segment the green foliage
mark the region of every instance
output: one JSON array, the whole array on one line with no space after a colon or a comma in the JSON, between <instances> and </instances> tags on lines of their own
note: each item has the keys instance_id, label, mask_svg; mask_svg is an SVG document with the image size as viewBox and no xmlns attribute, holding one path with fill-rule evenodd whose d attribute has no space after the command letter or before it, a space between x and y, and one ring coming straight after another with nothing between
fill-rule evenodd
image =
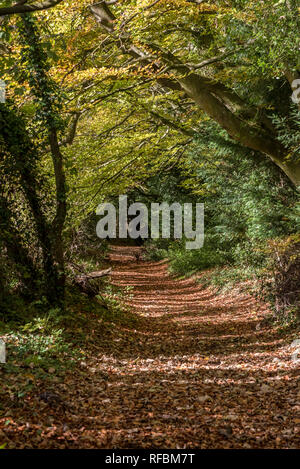
<instances>
[{"instance_id":1,"label":"green foliage","mask_svg":"<svg viewBox=\"0 0 300 469\"><path fill-rule=\"evenodd\" d=\"M30 368L36 367L42 370L47 371L50 367L61 368L67 365L72 365L80 356L76 350L71 350L71 345L67 343L63 335L63 330L56 330L51 326L51 332L46 332L46 328L43 323L44 319L38 318L31 328L35 330L37 326L39 330L34 333L30 333L31 327L28 323L23 329L23 333L11 334L5 337L7 344L7 352L12 360L19 364L17 366L23 365Z\"/></svg>"},{"instance_id":2,"label":"green foliage","mask_svg":"<svg viewBox=\"0 0 300 469\"><path fill-rule=\"evenodd\" d=\"M217 251L211 247L211 249L206 247L200 250L202 251L181 251L171 250L170 253L171 268L171 272L189 274L216 266L217 265L222 265L226 263L226 259L224 254Z\"/></svg>"},{"instance_id":3,"label":"green foliage","mask_svg":"<svg viewBox=\"0 0 300 469\"><path fill-rule=\"evenodd\" d=\"M202 273L199 279L199 281L202 285L207 286L209 285L214 287L218 292L230 291L234 287L238 286L239 290L247 291L249 293L257 295L257 285L255 281L257 273L254 268L250 265L246 266L242 264L236 264L238 265L217 266L213 269Z\"/></svg>"},{"instance_id":4,"label":"green foliage","mask_svg":"<svg viewBox=\"0 0 300 469\"><path fill-rule=\"evenodd\" d=\"M259 244L270 238L296 232L299 227L300 220L298 216L298 194L276 167L266 161L257 154L245 150L232 142L221 132L216 127L212 126L209 132L209 143L203 139L197 142L189 160L192 164L196 174L193 178L193 190L201 195L201 188L203 194L202 198L206 205L206 230L216 236L219 246L227 247L230 242L233 258L240 257L240 245L251 244L253 249L255 245L259 249ZM208 164L213 155L214 159L213 164ZM200 164L205 159L207 164ZM187 183L191 185L189 179Z\"/></svg>"},{"instance_id":5,"label":"green foliage","mask_svg":"<svg viewBox=\"0 0 300 469\"><path fill-rule=\"evenodd\" d=\"M48 74L50 67L46 53L44 49L46 45L41 43L39 30L35 18L29 14L25 14L20 17L17 23L19 38L21 46L21 63L25 74L37 104L36 120L46 124L46 128L59 130L63 129L64 125L60 115L62 104L59 89L55 82L49 78Z\"/></svg>"},{"instance_id":6,"label":"green foliage","mask_svg":"<svg viewBox=\"0 0 300 469\"><path fill-rule=\"evenodd\" d=\"M246 150L234 143L215 124L203 125L203 132L194 143L177 179L173 180L174 190L178 190L178 185L183 186L177 193L179 202L185 199L179 195L190 190L190 200L205 203L205 241L202 249L189 251L185 250L185 242L162 240L151 242L148 251L151 259L169 258L171 271L185 275L219 266L200 278L202 282L209 282L218 288L230 287L237 282L246 282L250 279L262 278L262 273L270 268L270 254L266 250L267 243L272 239L285 237L290 234L299 232L300 225L299 210L299 195L279 170L256 154ZM272 289L274 303L275 297L274 283ZM172 189L165 189L166 193L172 193Z\"/></svg>"},{"instance_id":7,"label":"green foliage","mask_svg":"<svg viewBox=\"0 0 300 469\"><path fill-rule=\"evenodd\" d=\"M277 316L288 319L293 316L300 320L300 292L299 288L300 280L300 238L299 233L294 235L282 238L270 240L265 250L267 257L266 268L261 275L261 286L260 286L262 297L271 303Z\"/></svg>"},{"instance_id":8,"label":"green foliage","mask_svg":"<svg viewBox=\"0 0 300 469\"><path fill-rule=\"evenodd\" d=\"M213 239L210 240L206 239L204 247L198 250L186 250L185 245L187 239L179 240L154 240L149 242L147 248L147 258L154 260L168 259L170 262L170 271L177 274L190 275L196 272L219 265L225 264L228 260L228 254L219 250L216 241Z\"/></svg>"},{"instance_id":9,"label":"green foliage","mask_svg":"<svg viewBox=\"0 0 300 469\"><path fill-rule=\"evenodd\" d=\"M247 126L250 136L259 130L263 140L269 137L276 147L279 140L284 146L285 163L299 163L299 109L291 103L291 80L299 68L299 39L295 33L299 28L299 13L295 2L268 1L196 2L177 0L170 2L133 1L115 2L108 6L116 17L113 36L94 20L85 0L79 0L72 8L63 1L59 8L39 13L2 19L0 36L0 51L7 52L0 66L0 72L8 85L8 95L15 101L0 106L0 132L1 170L5 183L0 205L2 258L9 268L4 269L0 289L1 304L5 303L6 294L33 291L44 295L40 285L51 285L51 278L62 279L64 246L60 235L65 225L66 260L86 270L98 267L106 249L98 250L95 234L95 208L104 200L116 200L120 193L129 193L133 200L144 202L205 202L205 243L201 251L186 251L183 243L173 240L150 243L149 254L153 258L170 257L172 271L184 274L226 264L242 270L257 272L265 266L265 246L269 239L283 238L298 231L300 215L296 192L282 172L265 154L252 151L237 144L212 120L221 121L212 113L205 114L201 99L195 100L181 83L193 74L200 76L204 95L216 98L237 120ZM3 305L9 317L15 309ZM74 273L70 267L68 273L71 279ZM222 126L228 131L229 120ZM85 230L87 218L91 226Z\"/></svg>"},{"instance_id":10,"label":"green foliage","mask_svg":"<svg viewBox=\"0 0 300 469\"><path fill-rule=\"evenodd\" d=\"M19 312L18 320L16 323L16 310L12 322L7 322L9 319L5 316L6 323L0 323L0 331L1 337L5 340L7 349L7 363L5 366L5 372L14 375L18 375L21 371L28 375L27 385L19 392L23 394L31 389L36 379L51 379L56 376L61 375L67 369L76 365L77 361L83 358L82 351L68 333L63 323L61 312L52 310L46 313L39 311L38 305L24 305L23 314Z\"/></svg>"},{"instance_id":11,"label":"green foliage","mask_svg":"<svg viewBox=\"0 0 300 469\"><path fill-rule=\"evenodd\" d=\"M248 61L247 79L255 76L259 75L264 77L279 76L285 71L288 65L291 71L296 70L299 65L299 38L296 33L299 28L299 14L296 1L289 2L274 0L268 0L263 2L259 2L255 1L244 1L234 2L233 9L228 14L224 15L223 20L226 25L226 39L229 44L245 41L249 44L242 52L242 56L247 57Z\"/></svg>"},{"instance_id":12,"label":"green foliage","mask_svg":"<svg viewBox=\"0 0 300 469\"><path fill-rule=\"evenodd\" d=\"M300 161L300 144L299 146L300 138L300 111L295 104L291 108L289 115L282 116L274 115L273 120L278 132L278 139L284 144L286 148L290 148L290 152L287 156L288 159L292 159L296 161Z\"/></svg>"}]
</instances>

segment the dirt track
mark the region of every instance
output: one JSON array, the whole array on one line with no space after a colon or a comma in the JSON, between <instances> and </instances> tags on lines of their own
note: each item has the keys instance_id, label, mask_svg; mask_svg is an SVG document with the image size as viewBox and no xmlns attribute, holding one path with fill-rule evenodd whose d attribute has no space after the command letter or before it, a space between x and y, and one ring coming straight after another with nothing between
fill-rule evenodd
<instances>
[{"instance_id":1,"label":"dirt track","mask_svg":"<svg viewBox=\"0 0 300 469\"><path fill-rule=\"evenodd\" d=\"M140 248L124 247L112 247L113 283L121 287L133 287L127 302L137 320L132 324L101 330L101 324L89 332L89 359L78 370L67 375L63 383L58 383L55 389L70 407L63 411L34 399L29 400L21 414L17 410L13 425L5 428L10 447L83 448L299 448L299 365L291 361L287 338L283 339L274 329L260 325L265 309L250 297L233 292L218 297L211 289L204 289L192 279L177 280L168 275L166 263L139 261L135 256Z\"/></svg>"}]
</instances>

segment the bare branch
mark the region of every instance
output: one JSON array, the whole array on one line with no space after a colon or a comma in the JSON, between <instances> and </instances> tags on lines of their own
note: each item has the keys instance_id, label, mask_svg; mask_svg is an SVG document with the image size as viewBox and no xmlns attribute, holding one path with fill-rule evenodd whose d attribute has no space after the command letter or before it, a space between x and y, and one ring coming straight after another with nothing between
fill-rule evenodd
<instances>
[{"instance_id":1,"label":"bare branch","mask_svg":"<svg viewBox=\"0 0 300 469\"><path fill-rule=\"evenodd\" d=\"M0 8L0 16L3 16L15 14L29 13L31 12L45 10L53 7L57 5L63 1L64 0L45 0L42 2L38 2L31 4L27 4L23 2L20 2L10 7L4 7Z\"/></svg>"}]
</instances>

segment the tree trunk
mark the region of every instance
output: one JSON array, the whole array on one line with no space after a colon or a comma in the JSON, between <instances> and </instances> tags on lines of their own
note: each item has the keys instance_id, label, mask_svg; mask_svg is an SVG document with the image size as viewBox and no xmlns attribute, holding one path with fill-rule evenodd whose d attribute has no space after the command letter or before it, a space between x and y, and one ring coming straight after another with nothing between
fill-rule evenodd
<instances>
[{"instance_id":1,"label":"tree trunk","mask_svg":"<svg viewBox=\"0 0 300 469\"><path fill-rule=\"evenodd\" d=\"M22 242L19 235L12 222L13 215L9 207L8 201L0 194L0 236L2 241L6 248L8 256L14 263L16 265L16 269L19 273L23 284L28 292L36 292L37 286L38 272L26 247L22 245Z\"/></svg>"},{"instance_id":2,"label":"tree trunk","mask_svg":"<svg viewBox=\"0 0 300 469\"><path fill-rule=\"evenodd\" d=\"M49 303L54 304L62 304L62 281L57 268L53 254L53 244L51 238L51 226L48 222L42 210L42 202L38 194L37 189L40 185L36 176L36 172L35 165L38 158L35 149L26 132L26 128L21 116L17 115L15 111L7 105L0 105L0 124L2 140L4 145L3 151L10 156L5 158L6 170L19 175L21 187L29 206L34 219L37 237L42 250L46 292Z\"/></svg>"},{"instance_id":3,"label":"tree trunk","mask_svg":"<svg viewBox=\"0 0 300 469\"><path fill-rule=\"evenodd\" d=\"M56 201L56 213L53 221L51 225L51 250L58 276L57 281L57 285L59 292L59 297L63 303L64 298L65 276L63 239L62 234L65 221L67 208L66 197L66 188L63 157L60 150L57 133L61 126L59 112L60 108L59 106L58 91L55 84L47 74L47 60L40 39L39 31L34 20L29 15L21 15L20 30L24 38L23 46L24 46L23 52L28 59L28 76L31 89L33 94L36 98L43 115L42 121L48 132L48 136L55 177Z\"/></svg>"},{"instance_id":4,"label":"tree trunk","mask_svg":"<svg viewBox=\"0 0 300 469\"><path fill-rule=\"evenodd\" d=\"M60 151L59 146L56 129L52 128L49 132L49 139L55 175L56 187L56 214L52 224L53 250L53 255L57 263L59 275L59 283L62 294L64 296L65 278L64 251L63 238L62 234L65 221L67 208L66 195L66 186L63 162L63 157Z\"/></svg>"},{"instance_id":5,"label":"tree trunk","mask_svg":"<svg viewBox=\"0 0 300 469\"><path fill-rule=\"evenodd\" d=\"M259 129L254 125L250 125L238 117L213 94L207 91L201 82L201 78L194 74L178 80L184 90L201 108L208 115L224 129L225 129L234 140L249 148L262 153L270 157L275 164L279 166L296 186L300 186L300 166L299 162L288 161L285 158L288 151L267 131Z\"/></svg>"}]
</instances>

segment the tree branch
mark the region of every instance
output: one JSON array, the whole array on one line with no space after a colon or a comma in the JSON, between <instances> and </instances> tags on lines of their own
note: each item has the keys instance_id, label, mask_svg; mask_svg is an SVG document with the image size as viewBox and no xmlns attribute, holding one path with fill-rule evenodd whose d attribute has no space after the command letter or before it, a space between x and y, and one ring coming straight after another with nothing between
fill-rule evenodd
<instances>
[{"instance_id":1,"label":"tree branch","mask_svg":"<svg viewBox=\"0 0 300 469\"><path fill-rule=\"evenodd\" d=\"M15 14L30 13L30 12L39 11L51 8L62 2L64 0L44 0L43 2L39 2L27 5L25 2L20 2L10 7L4 7L0 8L0 16L3 16Z\"/></svg>"},{"instance_id":2,"label":"tree branch","mask_svg":"<svg viewBox=\"0 0 300 469\"><path fill-rule=\"evenodd\" d=\"M150 43L146 45L157 53L157 61L153 62L153 57L133 44L129 35L120 30L118 41L119 47L121 51L144 64L152 64L153 70L158 72L167 64L167 69L178 74L173 78L157 78L157 82L173 89L177 86L188 96L213 120L226 130L232 139L251 149L269 156L288 176L298 186L300 179L300 170L299 165L286 162L286 148L276 139L276 135L267 117L262 115L261 109L246 104L234 91L225 85L210 78L196 74L169 51L163 51L156 44ZM115 17L104 0L96 6L96 11L92 8L96 20L103 26L110 35L116 32L114 28Z\"/></svg>"},{"instance_id":3,"label":"tree branch","mask_svg":"<svg viewBox=\"0 0 300 469\"><path fill-rule=\"evenodd\" d=\"M190 129L187 129L180 125L179 125L173 121L172 121L168 118L157 113L151 110L149 112L151 116L152 116L157 120L161 122L165 125L178 131L187 136L191 137L195 137L197 134L194 130Z\"/></svg>"}]
</instances>

